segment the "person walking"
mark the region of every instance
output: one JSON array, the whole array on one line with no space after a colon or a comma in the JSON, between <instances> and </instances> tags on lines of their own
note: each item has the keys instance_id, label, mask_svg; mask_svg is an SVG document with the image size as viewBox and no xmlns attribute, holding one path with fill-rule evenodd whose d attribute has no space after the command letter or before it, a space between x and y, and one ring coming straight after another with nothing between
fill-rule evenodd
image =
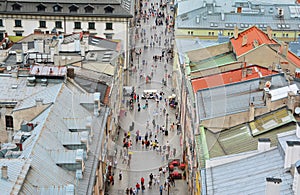
<instances>
[{"instance_id":1,"label":"person walking","mask_svg":"<svg viewBox=\"0 0 300 195\"><path fill-rule=\"evenodd\" d=\"M159 189L160 193L160 195L164 194L163 193L163 189L164 189L163 185L160 185Z\"/></svg>"},{"instance_id":2,"label":"person walking","mask_svg":"<svg viewBox=\"0 0 300 195\"><path fill-rule=\"evenodd\" d=\"M138 183L137 182L136 187L137 195L140 189L140 184Z\"/></svg>"},{"instance_id":3,"label":"person walking","mask_svg":"<svg viewBox=\"0 0 300 195\"><path fill-rule=\"evenodd\" d=\"M119 176L119 180L122 180L122 171L120 169Z\"/></svg>"},{"instance_id":4,"label":"person walking","mask_svg":"<svg viewBox=\"0 0 300 195\"><path fill-rule=\"evenodd\" d=\"M145 178L141 177L141 186L145 185L144 184L144 179Z\"/></svg>"}]
</instances>

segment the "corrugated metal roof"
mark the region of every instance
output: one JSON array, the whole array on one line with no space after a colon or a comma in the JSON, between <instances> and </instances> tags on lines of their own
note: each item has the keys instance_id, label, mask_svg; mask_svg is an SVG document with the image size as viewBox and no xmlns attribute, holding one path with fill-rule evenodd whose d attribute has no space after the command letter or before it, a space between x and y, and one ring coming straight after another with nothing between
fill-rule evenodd
<instances>
[{"instance_id":1,"label":"corrugated metal roof","mask_svg":"<svg viewBox=\"0 0 300 195\"><path fill-rule=\"evenodd\" d=\"M291 84L293 85L286 86L276 89L270 90L271 97L271 101L274 101L285 98L288 96L288 92L294 92L292 93L297 94L298 89L299 90L296 84Z\"/></svg>"},{"instance_id":2,"label":"corrugated metal roof","mask_svg":"<svg viewBox=\"0 0 300 195\"><path fill-rule=\"evenodd\" d=\"M27 97L18 103L14 109L14 111L29 108L36 106L36 100L42 100L43 105L44 104L47 104L54 103L57 96L62 86L62 84L55 84L57 85L47 87L37 93L31 95Z\"/></svg>"},{"instance_id":3,"label":"corrugated metal roof","mask_svg":"<svg viewBox=\"0 0 300 195\"><path fill-rule=\"evenodd\" d=\"M66 76L67 70L68 69L64 66L46 66L32 65L30 68L30 75L41 76L59 76L63 77Z\"/></svg>"},{"instance_id":4,"label":"corrugated metal roof","mask_svg":"<svg viewBox=\"0 0 300 195\"><path fill-rule=\"evenodd\" d=\"M7 166L8 174L8 179L6 180L7 179L0 178L0 184L1 194L12 194L15 183L16 185L19 176L22 171L23 167L26 163L26 160L24 159L0 159L0 167L5 166ZM17 190L16 192L15 190L13 194L18 194ZM0 173L2 174L1 170L0 168ZM23 181L18 181L22 183ZM24 174L23 177L25 176Z\"/></svg>"},{"instance_id":5,"label":"corrugated metal roof","mask_svg":"<svg viewBox=\"0 0 300 195\"><path fill-rule=\"evenodd\" d=\"M259 84L259 79L252 79L254 80L245 81L237 83L229 84L224 86L211 88L197 91L197 102L199 114L199 121L203 120L223 116L248 110L251 101L255 105L262 106L264 105L263 98L263 91L258 90ZM272 87L275 88L286 86L287 82L283 74L272 75L271 78Z\"/></svg>"},{"instance_id":6,"label":"corrugated metal roof","mask_svg":"<svg viewBox=\"0 0 300 195\"><path fill-rule=\"evenodd\" d=\"M244 159L206 169L206 174L207 194L221 195L242 194L256 194L258 195L265 194L266 186L266 177L272 177L281 178L282 182L280 186L280 194L288 195L289 194L293 195L292 186L293 182L293 178L290 173L285 171L283 167L284 161L278 149L276 148L265 152L257 153L256 155L245 158Z\"/></svg>"},{"instance_id":7,"label":"corrugated metal roof","mask_svg":"<svg viewBox=\"0 0 300 195\"><path fill-rule=\"evenodd\" d=\"M252 125L248 126L248 124L243 124L215 134L208 130L206 132L206 139L209 150L209 154L211 158L227 155L236 154L249 151L256 150L257 146L258 138L270 138L271 142L271 146L278 146L277 135L279 133L286 132L295 129L295 123L292 122L294 119L291 113L289 113L290 118L289 121L284 121L278 122L277 126L270 128L262 134L259 134L255 136L251 136L251 129ZM265 119L278 115L280 115L280 112L281 111L286 111L286 109L281 109L279 113L274 112L264 116ZM252 123L256 123L264 122L259 118ZM264 124L271 120L266 120ZM288 123L290 125L281 126ZM280 118L280 116L277 117Z\"/></svg>"}]
</instances>

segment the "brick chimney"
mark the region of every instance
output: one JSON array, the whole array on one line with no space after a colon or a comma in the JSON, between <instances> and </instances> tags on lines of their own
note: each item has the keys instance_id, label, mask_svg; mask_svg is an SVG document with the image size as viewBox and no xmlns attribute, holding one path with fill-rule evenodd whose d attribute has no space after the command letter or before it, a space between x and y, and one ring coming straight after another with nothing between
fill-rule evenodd
<instances>
[{"instance_id":1,"label":"brick chimney","mask_svg":"<svg viewBox=\"0 0 300 195\"><path fill-rule=\"evenodd\" d=\"M259 138L258 141L258 151L261 152L265 151L269 149L270 149L271 141L269 138Z\"/></svg>"},{"instance_id":2,"label":"brick chimney","mask_svg":"<svg viewBox=\"0 0 300 195\"><path fill-rule=\"evenodd\" d=\"M282 182L283 181L279 178L273 178L270 177L266 178L266 188L265 195L280 195L280 186Z\"/></svg>"},{"instance_id":3,"label":"brick chimney","mask_svg":"<svg viewBox=\"0 0 300 195\"><path fill-rule=\"evenodd\" d=\"M255 114L255 107L252 101L251 103L249 102L250 103L249 108L249 122L254 120Z\"/></svg>"},{"instance_id":4,"label":"brick chimney","mask_svg":"<svg viewBox=\"0 0 300 195\"><path fill-rule=\"evenodd\" d=\"M287 146L286 147L285 154L284 169L290 169L295 162L300 159L300 141L286 141Z\"/></svg>"}]
</instances>

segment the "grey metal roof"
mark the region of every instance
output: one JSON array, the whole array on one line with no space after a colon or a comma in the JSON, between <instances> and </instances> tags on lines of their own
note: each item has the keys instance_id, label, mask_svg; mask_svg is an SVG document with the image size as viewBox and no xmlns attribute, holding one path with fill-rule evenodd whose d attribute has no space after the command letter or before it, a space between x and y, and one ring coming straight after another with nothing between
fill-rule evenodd
<instances>
[{"instance_id":1,"label":"grey metal roof","mask_svg":"<svg viewBox=\"0 0 300 195\"><path fill-rule=\"evenodd\" d=\"M298 41L294 42L290 42L289 45L289 50L291 51L299 57L300 57L300 35L298 38Z\"/></svg>"},{"instance_id":2,"label":"grey metal roof","mask_svg":"<svg viewBox=\"0 0 300 195\"><path fill-rule=\"evenodd\" d=\"M20 77L16 79L16 78L0 76L0 92L1 90L0 97L0 101L15 101L17 102L38 93L42 91L43 91L49 87L56 85L57 84L52 83L48 83L48 84L47 88L44 87L37 83L34 87L31 87L26 85L27 81L27 77ZM12 88L12 84L17 86L17 88ZM47 96L46 93L50 93L46 90L44 96ZM32 106L32 101L34 101L35 100L30 100ZM55 87L53 89L55 92Z\"/></svg>"},{"instance_id":3,"label":"grey metal roof","mask_svg":"<svg viewBox=\"0 0 300 195\"><path fill-rule=\"evenodd\" d=\"M199 121L212 118L224 116L245 111L249 109L250 102L253 102L255 106L264 106L263 98L263 90L258 90L259 84L259 79L255 79L246 81L233 84L212 88L197 91L197 102L199 114ZM272 80L271 81L273 89L285 86L288 84L283 74L278 74L271 76Z\"/></svg>"},{"instance_id":4,"label":"grey metal roof","mask_svg":"<svg viewBox=\"0 0 300 195\"><path fill-rule=\"evenodd\" d=\"M15 111L32 107L36 106L36 100L42 100L43 104L47 104L54 103L59 92L62 86L62 84L56 84L56 85L48 87L44 87L44 89L38 92L27 97L18 103L14 109L14 111Z\"/></svg>"},{"instance_id":5,"label":"grey metal roof","mask_svg":"<svg viewBox=\"0 0 300 195\"><path fill-rule=\"evenodd\" d=\"M23 0L17 1L20 6L21 4L21 10L12 10L12 6L17 2L9 0L5 2L5 6L0 6L0 14L6 13L7 14L19 14L42 15L46 15L69 16L86 16L91 17L95 16L114 17L133 17L130 13L131 5L128 6L127 4L122 2L118 0L108 1L110 0L98 1L84 1L74 0L76 1L70 0L58 1L51 0L49 1L44 1L38 0L34 2L31 0ZM78 6L78 9L76 13L70 12L69 7L73 5L73 4ZM38 11L36 7L42 3L46 7L46 11ZM94 9L92 13L85 13L85 7L89 5ZM105 13L104 7L110 6L114 9L112 13ZM54 12L53 6L58 5L62 7L61 12Z\"/></svg>"},{"instance_id":6,"label":"grey metal roof","mask_svg":"<svg viewBox=\"0 0 300 195\"><path fill-rule=\"evenodd\" d=\"M176 19L176 24L177 28L187 28L191 29L193 28L229 30L233 30L235 25L240 29L246 29L254 25L264 30L269 26L274 30L300 30L299 21L300 14L294 9L299 9L299 5L297 8L294 2L289 1L283 2L278 4L270 2L260 2L257 4L251 1L250 5L253 7L248 9L248 13L235 13L237 7L233 5L234 0L230 1L222 2L217 2L215 7L211 6L202 7L191 11L187 10L185 13L180 11L180 7L179 5L178 15ZM284 19L277 17L277 10L278 6L282 8L284 12ZM248 6L249 1L245 4ZM298 19L297 16L297 12L298 14Z\"/></svg>"},{"instance_id":7,"label":"grey metal roof","mask_svg":"<svg viewBox=\"0 0 300 195\"><path fill-rule=\"evenodd\" d=\"M244 194L256 194L258 195L265 194L266 184L266 177L274 177L282 179L282 182L280 188L280 194L288 195L293 193L292 189L293 179L290 173L285 171L283 165L284 165L284 161L277 147L268 151L256 154L256 155L245 158L244 159L206 169L206 182L207 194L221 195Z\"/></svg>"}]
</instances>

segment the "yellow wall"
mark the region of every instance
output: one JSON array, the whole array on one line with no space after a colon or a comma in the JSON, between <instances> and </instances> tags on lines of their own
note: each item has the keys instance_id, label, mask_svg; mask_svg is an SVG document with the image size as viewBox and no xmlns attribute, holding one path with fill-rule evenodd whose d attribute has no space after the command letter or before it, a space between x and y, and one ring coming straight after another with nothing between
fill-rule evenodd
<instances>
[{"instance_id":1,"label":"yellow wall","mask_svg":"<svg viewBox=\"0 0 300 195\"><path fill-rule=\"evenodd\" d=\"M176 37L189 38L198 37L201 39L216 39L218 38L218 34L220 30L208 29L176 29L175 33ZM272 35L282 41L296 41L297 37L300 35L300 31L274 31L273 29ZM235 30L231 29L233 30L223 30L223 35L226 36L233 36L233 31ZM238 31L241 32L242 30ZM276 36L273 35L275 34Z\"/></svg>"}]
</instances>

